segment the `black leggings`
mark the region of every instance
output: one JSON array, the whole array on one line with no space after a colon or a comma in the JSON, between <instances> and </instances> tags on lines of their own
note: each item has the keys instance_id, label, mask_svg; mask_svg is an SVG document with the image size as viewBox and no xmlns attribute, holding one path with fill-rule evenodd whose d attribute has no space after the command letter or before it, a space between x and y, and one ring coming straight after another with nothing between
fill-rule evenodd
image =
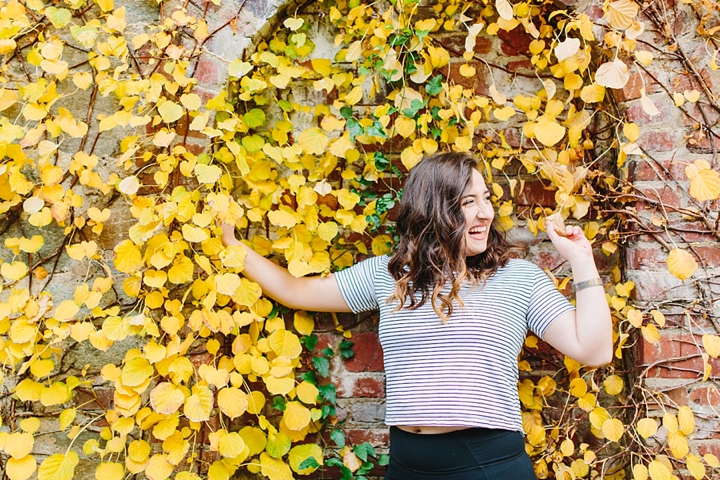
<instances>
[{"instance_id":1,"label":"black leggings","mask_svg":"<svg viewBox=\"0 0 720 480\"><path fill-rule=\"evenodd\" d=\"M531 462L525 451L523 435L515 431L475 428L465 429L443 434L415 434L406 432L395 427L390 427L390 463L384 480L535 480L536 476Z\"/></svg>"}]
</instances>

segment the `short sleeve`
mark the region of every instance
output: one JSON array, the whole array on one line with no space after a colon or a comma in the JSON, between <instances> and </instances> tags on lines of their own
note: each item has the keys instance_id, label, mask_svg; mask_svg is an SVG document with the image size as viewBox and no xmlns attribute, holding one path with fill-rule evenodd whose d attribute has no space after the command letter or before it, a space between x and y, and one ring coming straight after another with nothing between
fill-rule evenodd
<instances>
[{"instance_id":1,"label":"short sleeve","mask_svg":"<svg viewBox=\"0 0 720 480\"><path fill-rule=\"evenodd\" d=\"M386 267L386 262L383 261L385 257L372 257L334 274L341 293L351 310L355 313L371 310L379 309L376 291L376 276L380 268Z\"/></svg>"},{"instance_id":2,"label":"short sleeve","mask_svg":"<svg viewBox=\"0 0 720 480\"><path fill-rule=\"evenodd\" d=\"M534 277L530 300L527 314L528 326L532 332L542 338L546 329L549 327L552 322L563 314L575 308L561 292L556 287L547 275L540 269L535 267Z\"/></svg>"}]
</instances>

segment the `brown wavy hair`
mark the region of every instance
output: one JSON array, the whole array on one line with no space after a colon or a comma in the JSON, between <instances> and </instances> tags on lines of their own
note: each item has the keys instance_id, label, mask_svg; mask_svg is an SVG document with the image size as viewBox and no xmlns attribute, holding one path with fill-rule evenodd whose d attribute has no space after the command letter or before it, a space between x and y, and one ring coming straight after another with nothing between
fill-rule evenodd
<instances>
[{"instance_id":1,"label":"brown wavy hair","mask_svg":"<svg viewBox=\"0 0 720 480\"><path fill-rule=\"evenodd\" d=\"M467 279L474 284L482 283L500 267L506 265L516 249L508 243L494 225L490 227L487 248L483 253L470 257L465 256L465 218L461 208L461 198L471 183L473 170L479 168L476 160L467 154L457 153L439 153L424 159L411 170L406 182L396 224L399 237L398 247L389 261L389 272L396 282L394 292L387 302L399 302L396 311L405 308L415 310L430 300L433 309L444 323L454 312L454 303L464 306L459 294L461 283ZM442 292L450 284L450 293Z\"/></svg>"}]
</instances>

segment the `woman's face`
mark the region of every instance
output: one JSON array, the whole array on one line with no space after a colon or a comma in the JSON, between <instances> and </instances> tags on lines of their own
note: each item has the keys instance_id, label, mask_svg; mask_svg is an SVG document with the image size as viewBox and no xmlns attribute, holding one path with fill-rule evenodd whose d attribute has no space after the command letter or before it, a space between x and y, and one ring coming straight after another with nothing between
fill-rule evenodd
<instances>
[{"instance_id":1,"label":"woman's face","mask_svg":"<svg viewBox=\"0 0 720 480\"><path fill-rule=\"evenodd\" d=\"M465 221L465 234L466 256L469 257L477 255L484 252L487 248L488 237L494 216L494 210L490 199L490 195L482 176L477 170L473 170L471 182L461 198L461 206Z\"/></svg>"}]
</instances>

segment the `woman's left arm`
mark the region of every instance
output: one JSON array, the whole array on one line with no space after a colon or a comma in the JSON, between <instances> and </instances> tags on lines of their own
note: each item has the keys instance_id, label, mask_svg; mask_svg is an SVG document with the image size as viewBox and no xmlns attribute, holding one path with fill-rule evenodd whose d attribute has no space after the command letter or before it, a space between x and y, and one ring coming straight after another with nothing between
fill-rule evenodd
<instances>
[{"instance_id":1,"label":"woman's left arm","mask_svg":"<svg viewBox=\"0 0 720 480\"><path fill-rule=\"evenodd\" d=\"M572 310L561 315L547 328L543 336L545 341L564 354L588 366L600 366L611 362L613 354L612 343L612 323L604 289L601 284L578 290L576 294L576 310ZM575 284L599 277L592 253L592 247L580 228L576 226L566 226L567 237L559 236L550 225L548 235L558 252L570 263Z\"/></svg>"}]
</instances>

